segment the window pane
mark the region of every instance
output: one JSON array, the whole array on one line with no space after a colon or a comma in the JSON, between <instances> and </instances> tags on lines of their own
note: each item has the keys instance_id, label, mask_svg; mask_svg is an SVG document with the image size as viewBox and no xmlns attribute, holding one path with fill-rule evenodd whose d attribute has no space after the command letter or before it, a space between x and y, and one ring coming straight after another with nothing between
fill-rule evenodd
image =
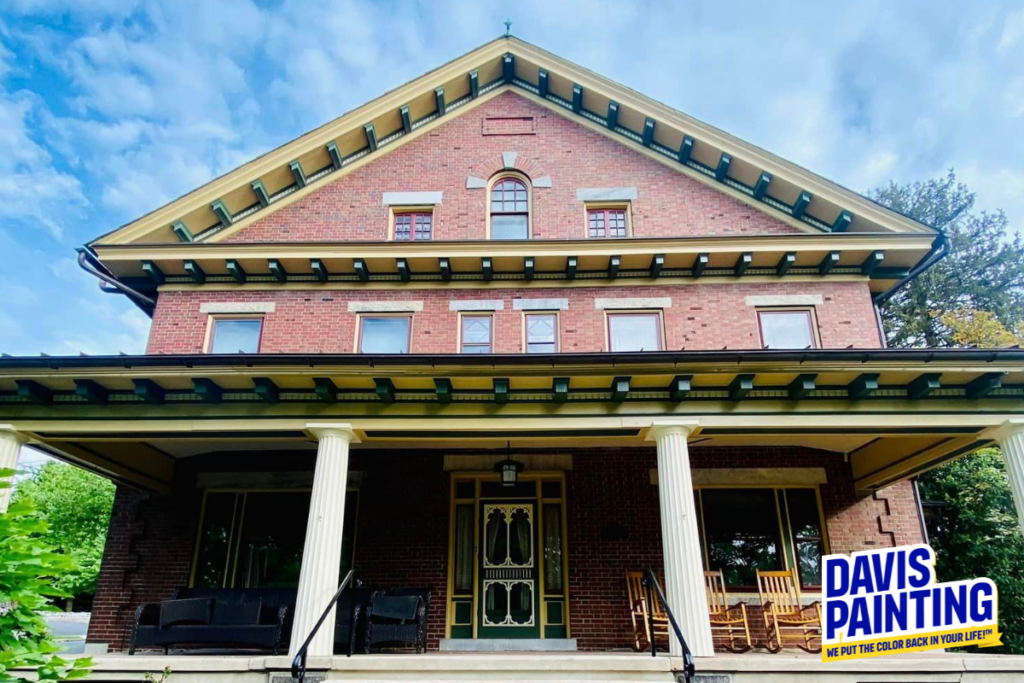
<instances>
[{"instance_id":1,"label":"window pane","mask_svg":"<svg viewBox=\"0 0 1024 683\"><path fill-rule=\"evenodd\" d=\"M727 490L723 489L702 489L704 524L710 570L722 569L728 586L756 586L756 569L769 570L782 569L781 561L778 520L774 490L766 489Z\"/></svg>"},{"instance_id":2,"label":"window pane","mask_svg":"<svg viewBox=\"0 0 1024 683\"><path fill-rule=\"evenodd\" d=\"M429 240L432 236L432 214L416 214L415 219L415 240Z\"/></svg>"},{"instance_id":3,"label":"window pane","mask_svg":"<svg viewBox=\"0 0 1024 683\"><path fill-rule=\"evenodd\" d=\"M490 353L492 348L491 343L491 334L492 316L463 316L462 321L462 353Z\"/></svg>"},{"instance_id":4,"label":"window pane","mask_svg":"<svg viewBox=\"0 0 1024 683\"><path fill-rule=\"evenodd\" d=\"M653 351L661 349L661 339L660 318L659 314L613 314L608 316L610 347L610 351Z\"/></svg>"},{"instance_id":5,"label":"window pane","mask_svg":"<svg viewBox=\"0 0 1024 683\"><path fill-rule=\"evenodd\" d=\"M241 320L221 319L214 322L213 336L210 347L210 352L216 354L247 353L258 353L262 321L257 319L253 320Z\"/></svg>"},{"instance_id":6,"label":"window pane","mask_svg":"<svg viewBox=\"0 0 1024 683\"><path fill-rule=\"evenodd\" d=\"M460 505L456 507L455 572L455 579L454 588L456 593L471 593L473 586L474 552L474 505Z\"/></svg>"},{"instance_id":7,"label":"window pane","mask_svg":"<svg viewBox=\"0 0 1024 683\"><path fill-rule=\"evenodd\" d=\"M590 211L588 216L589 236L592 237L605 237L605 211Z\"/></svg>"},{"instance_id":8,"label":"window pane","mask_svg":"<svg viewBox=\"0 0 1024 683\"><path fill-rule=\"evenodd\" d=\"M399 241L403 241L411 239L411 228L413 220L413 216L410 214L399 214L395 216L395 239Z\"/></svg>"},{"instance_id":9,"label":"window pane","mask_svg":"<svg viewBox=\"0 0 1024 683\"><path fill-rule=\"evenodd\" d=\"M408 353L410 318L406 317L363 317L362 323L360 351L364 353Z\"/></svg>"},{"instance_id":10,"label":"window pane","mask_svg":"<svg viewBox=\"0 0 1024 683\"><path fill-rule=\"evenodd\" d=\"M786 491L787 506L793 538L796 546L799 575L804 586L821 586L821 557L824 551L818 505L814 491L809 489L791 489Z\"/></svg>"},{"instance_id":11,"label":"window pane","mask_svg":"<svg viewBox=\"0 0 1024 683\"><path fill-rule=\"evenodd\" d=\"M533 314L526 317L527 336L527 353L553 353L557 351L557 340L556 336L557 316L553 314Z\"/></svg>"},{"instance_id":12,"label":"window pane","mask_svg":"<svg viewBox=\"0 0 1024 683\"><path fill-rule=\"evenodd\" d=\"M562 573L563 556L561 526L561 506L556 504L549 504L543 506L544 542L544 568L545 592L552 593L561 593L563 584Z\"/></svg>"},{"instance_id":13,"label":"window pane","mask_svg":"<svg viewBox=\"0 0 1024 683\"><path fill-rule=\"evenodd\" d=\"M236 493L208 493L206 500L194 581L195 587L223 587L229 554L229 545L234 516Z\"/></svg>"},{"instance_id":14,"label":"window pane","mask_svg":"<svg viewBox=\"0 0 1024 683\"><path fill-rule=\"evenodd\" d=\"M626 216L624 210L608 210L608 236L616 238L626 237Z\"/></svg>"},{"instance_id":15,"label":"window pane","mask_svg":"<svg viewBox=\"0 0 1024 683\"><path fill-rule=\"evenodd\" d=\"M499 240L524 240L528 238L528 219L527 215L493 215L491 225L492 239Z\"/></svg>"},{"instance_id":16,"label":"window pane","mask_svg":"<svg viewBox=\"0 0 1024 683\"><path fill-rule=\"evenodd\" d=\"M290 493L248 493L238 550L239 566L235 586L245 588L270 587L294 587L298 585L311 494L305 492Z\"/></svg>"},{"instance_id":17,"label":"window pane","mask_svg":"<svg viewBox=\"0 0 1024 683\"><path fill-rule=\"evenodd\" d=\"M778 349L801 349L815 346L811 327L811 318L808 311L763 311L759 313L763 344L765 348Z\"/></svg>"}]
</instances>

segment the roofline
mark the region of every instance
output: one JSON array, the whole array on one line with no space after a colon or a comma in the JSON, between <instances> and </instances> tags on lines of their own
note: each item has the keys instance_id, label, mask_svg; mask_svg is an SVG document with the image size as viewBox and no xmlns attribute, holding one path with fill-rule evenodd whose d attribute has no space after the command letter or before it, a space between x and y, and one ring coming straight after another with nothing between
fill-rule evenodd
<instances>
[{"instance_id":1,"label":"roofline","mask_svg":"<svg viewBox=\"0 0 1024 683\"><path fill-rule=\"evenodd\" d=\"M981 364L1001 362L1024 362L1024 349L987 349L930 348L926 349L823 349L789 350L754 349L744 350L704 350L669 352L522 354L230 354L223 355L201 354L118 355L94 356L0 356L0 370L27 369L59 370L63 369L110 368L134 369L180 367L186 368L245 367L305 367L349 366L354 367L425 366L471 367L528 366L566 367L571 366L661 365L684 366L690 364L713 363L738 365L759 362L797 363L834 362L840 363L905 362L928 364L935 362L955 362Z\"/></svg>"}]
</instances>

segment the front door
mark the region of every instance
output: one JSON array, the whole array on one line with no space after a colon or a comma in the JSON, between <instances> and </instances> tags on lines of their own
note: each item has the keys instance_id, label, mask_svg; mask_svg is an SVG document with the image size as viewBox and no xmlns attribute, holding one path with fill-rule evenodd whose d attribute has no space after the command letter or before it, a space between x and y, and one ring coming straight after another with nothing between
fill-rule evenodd
<instances>
[{"instance_id":1,"label":"front door","mask_svg":"<svg viewBox=\"0 0 1024 683\"><path fill-rule=\"evenodd\" d=\"M500 501L481 502L479 570L480 586L479 636L485 638L537 638L540 634L537 543L538 539L535 501Z\"/></svg>"}]
</instances>

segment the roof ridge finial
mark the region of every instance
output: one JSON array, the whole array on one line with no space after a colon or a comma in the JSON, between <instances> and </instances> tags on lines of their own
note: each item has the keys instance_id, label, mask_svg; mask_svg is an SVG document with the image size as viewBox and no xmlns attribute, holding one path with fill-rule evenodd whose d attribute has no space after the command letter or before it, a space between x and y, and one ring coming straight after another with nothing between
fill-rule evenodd
<instances>
[{"instance_id":1,"label":"roof ridge finial","mask_svg":"<svg viewBox=\"0 0 1024 683\"><path fill-rule=\"evenodd\" d=\"M507 18L503 23L505 27L505 36L507 37L511 36L511 27L513 22Z\"/></svg>"}]
</instances>

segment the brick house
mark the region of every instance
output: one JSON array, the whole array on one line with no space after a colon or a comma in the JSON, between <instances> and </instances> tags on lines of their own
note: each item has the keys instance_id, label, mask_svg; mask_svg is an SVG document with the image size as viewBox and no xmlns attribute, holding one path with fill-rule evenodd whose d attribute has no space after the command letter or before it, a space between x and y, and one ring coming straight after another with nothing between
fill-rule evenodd
<instances>
[{"instance_id":1,"label":"brick house","mask_svg":"<svg viewBox=\"0 0 1024 683\"><path fill-rule=\"evenodd\" d=\"M98 677L163 668L158 660L125 657L138 605L168 599L177 587L296 587L292 650L312 628L348 567L371 586L419 586L431 589L427 650L473 650L489 640L515 650L627 651L635 644L625 573L657 567L698 668L734 674L805 669L764 656L755 667L715 653L704 595L705 570L720 570L731 597L757 605L756 570L790 570L808 602L819 593L822 555L925 542L914 475L998 441L1017 459L1014 422L1024 409L1024 351L887 350L875 307L943 254L943 235L777 157L515 38L502 37L86 245L79 260L110 292L124 294L154 318L145 356L0 358L0 456L12 459L23 442L113 479L118 489L88 640L101 657ZM563 666L599 678L620 666L636 679L668 680L682 650L673 637L671 658L592 659ZM197 656L172 665L177 675L211 681L230 669L236 680L263 680L289 660L269 657L230 666ZM313 640L312 655L331 656L332 621ZM323 669L373 669L372 659L332 660ZM765 637L756 606L750 611L755 645ZM498 470L513 461L517 483L503 486ZM512 668L547 671L524 652ZM859 663L867 672L887 671L887 662Z\"/></svg>"}]
</instances>

